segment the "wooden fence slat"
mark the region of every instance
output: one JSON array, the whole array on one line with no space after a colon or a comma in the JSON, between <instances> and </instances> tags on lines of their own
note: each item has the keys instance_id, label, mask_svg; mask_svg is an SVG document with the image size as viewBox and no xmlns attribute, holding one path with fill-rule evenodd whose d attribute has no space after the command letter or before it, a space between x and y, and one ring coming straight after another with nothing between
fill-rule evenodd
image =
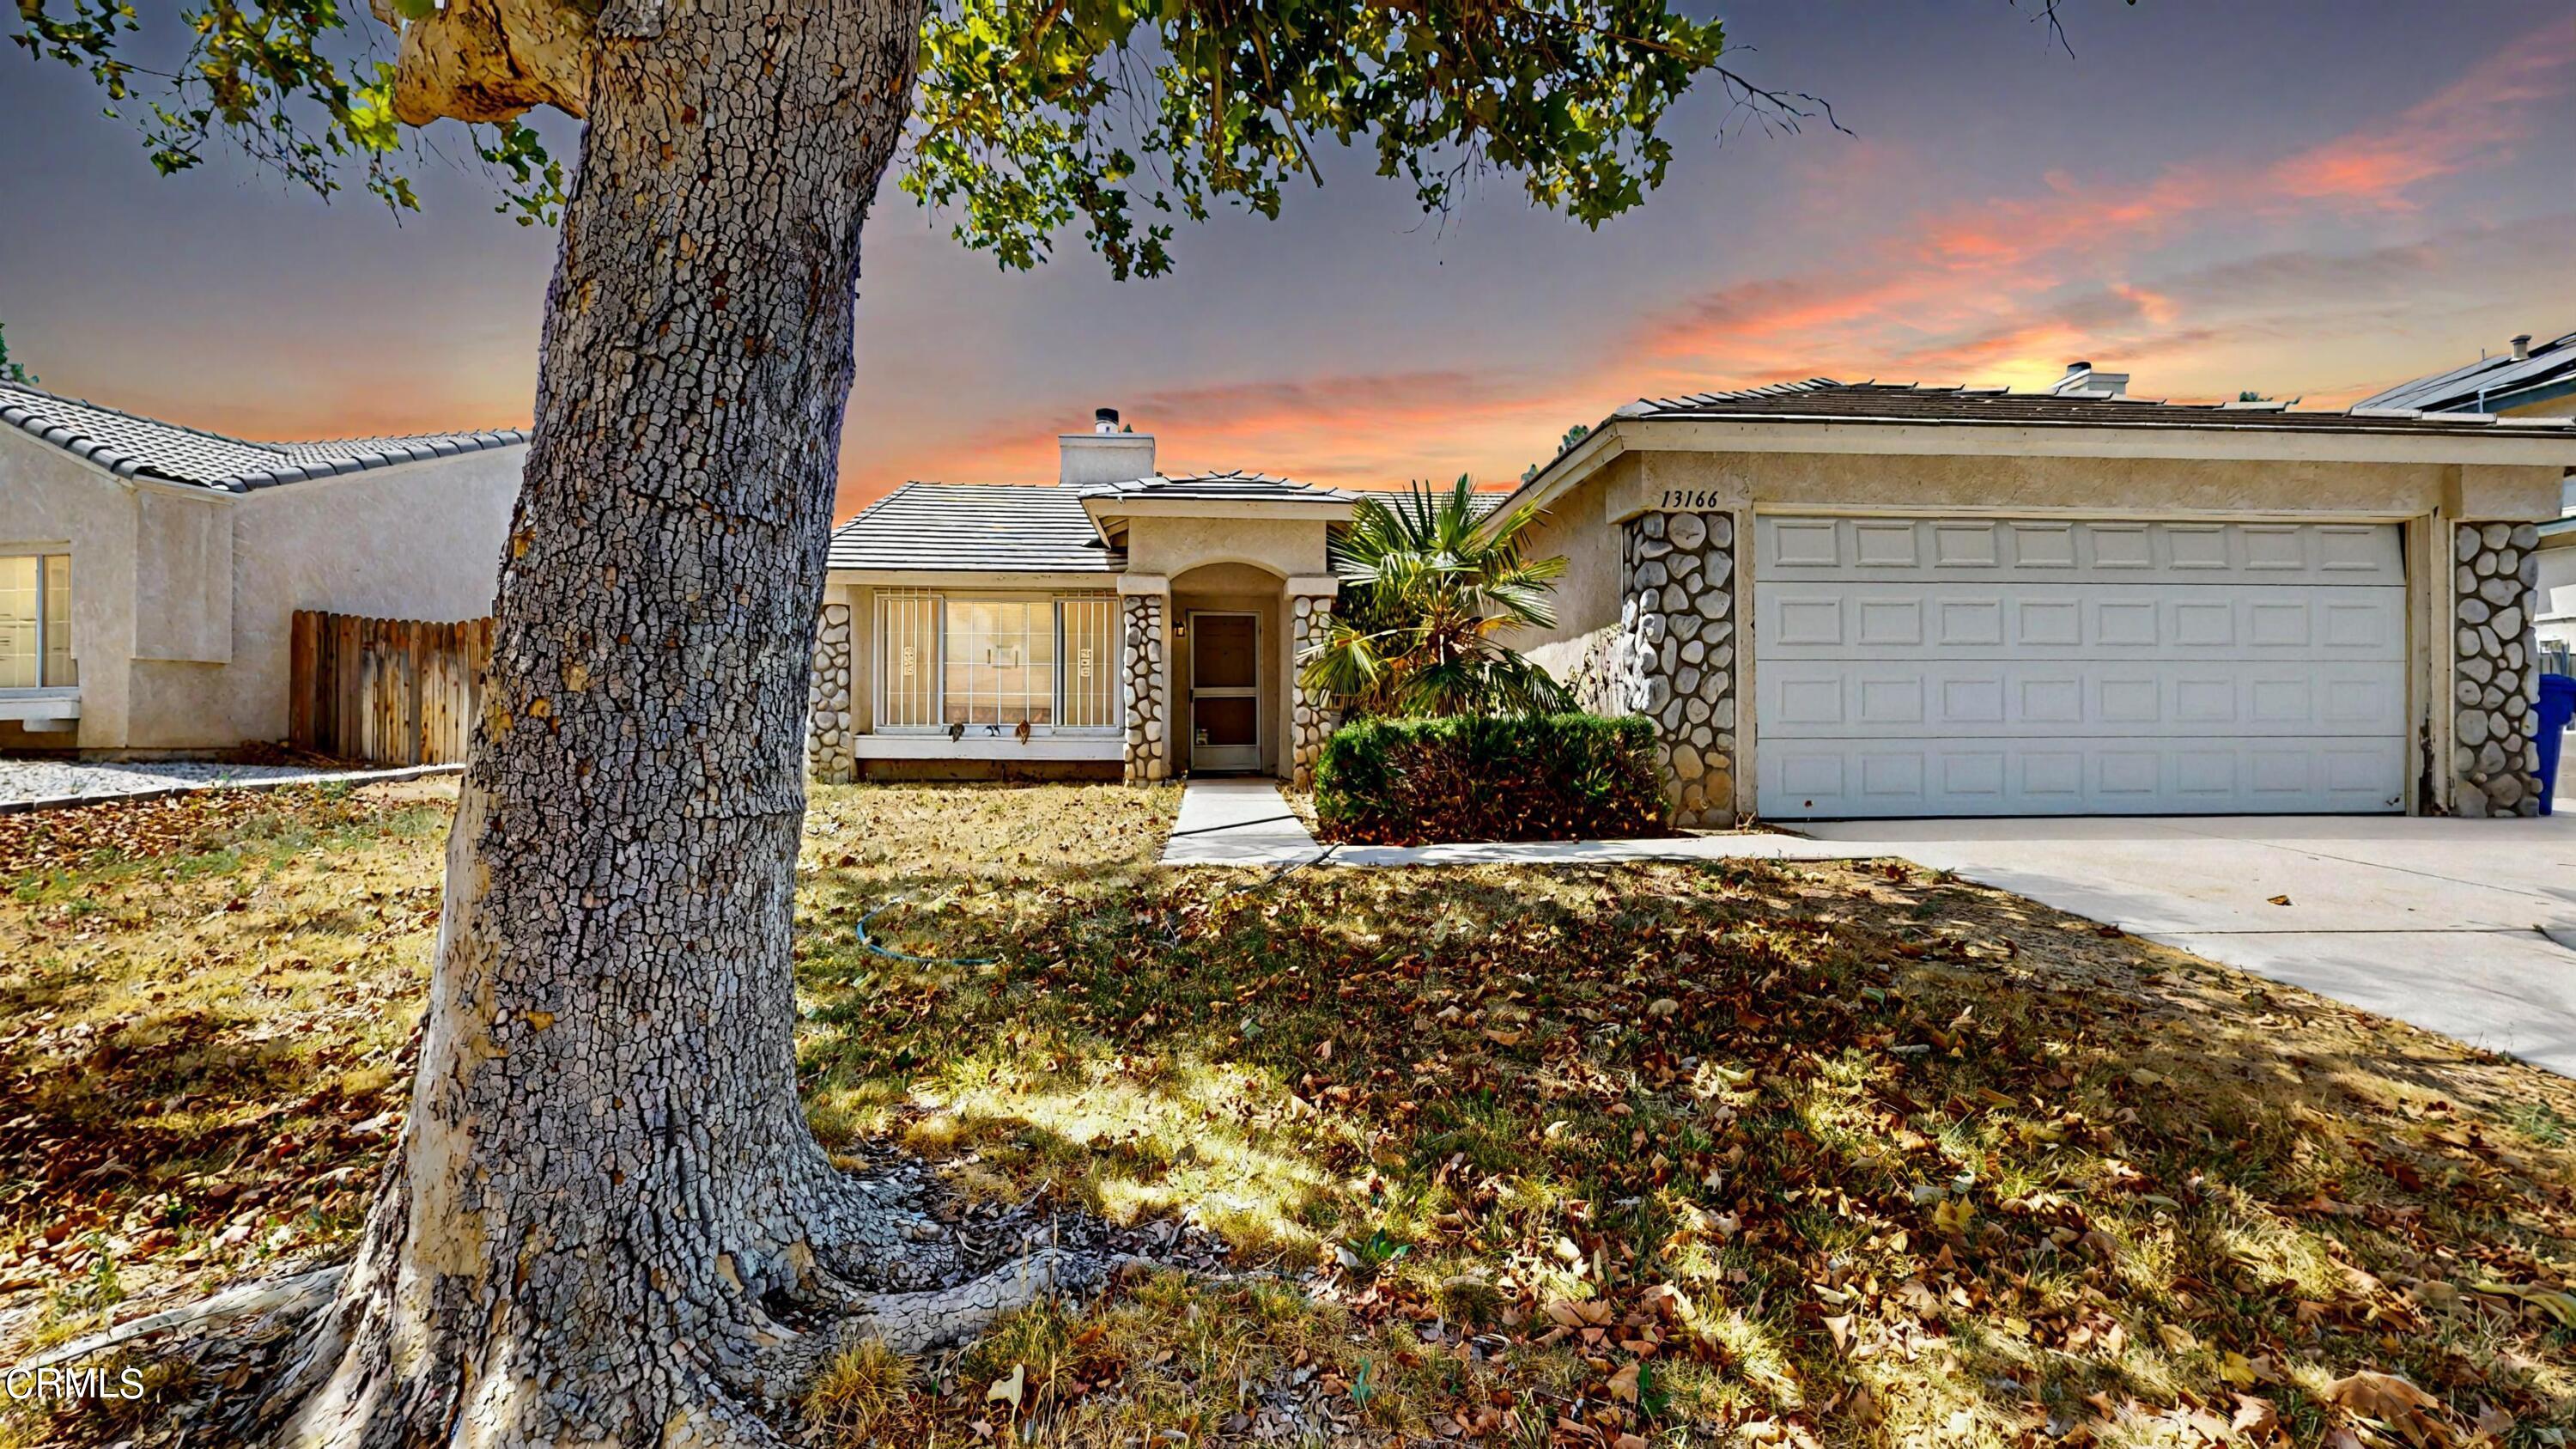
<instances>
[{"instance_id":1,"label":"wooden fence slat","mask_svg":"<svg viewBox=\"0 0 2576 1449\"><path fill-rule=\"evenodd\" d=\"M490 618L453 622L383 619L299 609L293 616L290 637L289 738L298 747L357 761L407 765L463 762L470 750L493 638Z\"/></svg>"}]
</instances>

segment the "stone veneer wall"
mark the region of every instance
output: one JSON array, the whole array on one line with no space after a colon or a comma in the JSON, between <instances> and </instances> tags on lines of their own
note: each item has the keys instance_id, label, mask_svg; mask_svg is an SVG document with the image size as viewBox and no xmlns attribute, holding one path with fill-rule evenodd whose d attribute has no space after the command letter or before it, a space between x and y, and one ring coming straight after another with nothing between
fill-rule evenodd
<instances>
[{"instance_id":1,"label":"stone veneer wall","mask_svg":"<svg viewBox=\"0 0 2576 1449\"><path fill-rule=\"evenodd\" d=\"M1646 513L1622 525L1622 616L1611 647L1612 703L1655 722L1659 758L1675 823L1688 826L1730 825L1734 822L1735 702L1733 607L1734 530L1731 516L1723 513Z\"/></svg>"},{"instance_id":2,"label":"stone veneer wall","mask_svg":"<svg viewBox=\"0 0 2576 1449\"><path fill-rule=\"evenodd\" d=\"M1298 677L1307 658L1322 648L1331 629L1331 596L1293 595L1292 600L1290 672L1294 699L1290 785L1296 791L1311 791L1325 741L1338 722L1328 693L1307 687Z\"/></svg>"},{"instance_id":3,"label":"stone veneer wall","mask_svg":"<svg viewBox=\"0 0 2576 1449\"><path fill-rule=\"evenodd\" d=\"M2531 605L2537 578L2536 531L2531 524L2462 523L2455 529L2456 656L2452 810L2457 816L2535 816L2538 810L2537 751L2535 738L2538 659Z\"/></svg>"},{"instance_id":4,"label":"stone veneer wall","mask_svg":"<svg viewBox=\"0 0 2576 1449\"><path fill-rule=\"evenodd\" d=\"M852 736L852 681L853 647L851 610L847 604L835 603L823 607L812 661L806 748L808 773L814 780L844 784L855 779L855 748Z\"/></svg>"},{"instance_id":5,"label":"stone veneer wall","mask_svg":"<svg viewBox=\"0 0 2576 1449\"><path fill-rule=\"evenodd\" d=\"M1126 743L1124 757L1124 780L1131 784L1151 783L1171 778L1169 706L1164 693L1164 632L1165 598L1152 594L1130 594L1123 597Z\"/></svg>"}]
</instances>

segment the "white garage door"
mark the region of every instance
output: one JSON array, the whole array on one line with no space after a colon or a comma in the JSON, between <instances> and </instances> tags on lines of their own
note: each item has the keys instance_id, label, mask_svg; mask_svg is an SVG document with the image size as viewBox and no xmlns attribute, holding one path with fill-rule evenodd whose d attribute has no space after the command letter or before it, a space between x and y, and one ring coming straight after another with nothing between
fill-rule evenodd
<instances>
[{"instance_id":1,"label":"white garage door","mask_svg":"<svg viewBox=\"0 0 2576 1449\"><path fill-rule=\"evenodd\" d=\"M2399 531L2396 526L1767 517L1756 520L1755 689L1759 812L1774 818L2157 813L2384 812L2402 809L2407 755L2404 719L2405 599Z\"/></svg>"}]
</instances>

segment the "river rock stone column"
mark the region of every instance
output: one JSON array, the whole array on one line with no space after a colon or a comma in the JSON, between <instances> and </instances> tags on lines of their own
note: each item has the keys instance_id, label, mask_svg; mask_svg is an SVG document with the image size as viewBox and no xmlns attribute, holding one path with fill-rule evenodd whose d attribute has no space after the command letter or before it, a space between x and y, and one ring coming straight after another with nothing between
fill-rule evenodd
<instances>
[{"instance_id":1,"label":"river rock stone column","mask_svg":"<svg viewBox=\"0 0 2576 1449\"><path fill-rule=\"evenodd\" d=\"M1622 525L1622 610L1612 657L1613 696L1625 711L1646 716L1656 724L1658 756L1674 823L1687 826L1722 826L1734 823L1735 650L1732 618L1734 533L1732 516L1721 513L1645 513Z\"/></svg>"},{"instance_id":2,"label":"river rock stone column","mask_svg":"<svg viewBox=\"0 0 2576 1449\"><path fill-rule=\"evenodd\" d=\"M2457 816L2536 816L2538 809L2536 722L2538 658L2531 608L2537 577L2537 532L2531 524L2461 523L2455 530L2456 651L2452 810Z\"/></svg>"},{"instance_id":3,"label":"river rock stone column","mask_svg":"<svg viewBox=\"0 0 2576 1449\"><path fill-rule=\"evenodd\" d=\"M1311 791L1325 741L1338 723L1338 711L1333 709L1329 693L1309 687L1298 678L1307 659L1324 647L1331 625L1332 596L1299 594L1291 597L1291 670L1294 694L1290 785L1294 791Z\"/></svg>"},{"instance_id":4,"label":"river rock stone column","mask_svg":"<svg viewBox=\"0 0 2576 1449\"><path fill-rule=\"evenodd\" d=\"M1146 784L1170 779L1170 714L1165 692L1164 598L1157 594L1129 594L1123 597L1126 737L1123 777L1128 784Z\"/></svg>"},{"instance_id":5,"label":"river rock stone column","mask_svg":"<svg viewBox=\"0 0 2576 1449\"><path fill-rule=\"evenodd\" d=\"M835 603L823 607L812 662L807 731L807 766L811 779L831 783L847 783L855 778L855 746L852 734L852 672L853 650L851 611L847 604Z\"/></svg>"}]
</instances>

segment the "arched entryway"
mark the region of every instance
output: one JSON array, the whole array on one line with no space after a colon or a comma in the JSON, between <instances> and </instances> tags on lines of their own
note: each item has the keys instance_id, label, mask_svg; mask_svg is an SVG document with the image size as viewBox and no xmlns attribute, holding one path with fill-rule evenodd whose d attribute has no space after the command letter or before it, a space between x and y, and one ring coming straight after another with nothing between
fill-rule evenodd
<instances>
[{"instance_id":1,"label":"arched entryway","mask_svg":"<svg viewBox=\"0 0 2576 1449\"><path fill-rule=\"evenodd\" d=\"M1172 576L1171 617L1175 715L1179 736L1175 764L1195 775L1285 773L1292 736L1294 649L1284 614L1286 577L1248 562L1212 562Z\"/></svg>"}]
</instances>

